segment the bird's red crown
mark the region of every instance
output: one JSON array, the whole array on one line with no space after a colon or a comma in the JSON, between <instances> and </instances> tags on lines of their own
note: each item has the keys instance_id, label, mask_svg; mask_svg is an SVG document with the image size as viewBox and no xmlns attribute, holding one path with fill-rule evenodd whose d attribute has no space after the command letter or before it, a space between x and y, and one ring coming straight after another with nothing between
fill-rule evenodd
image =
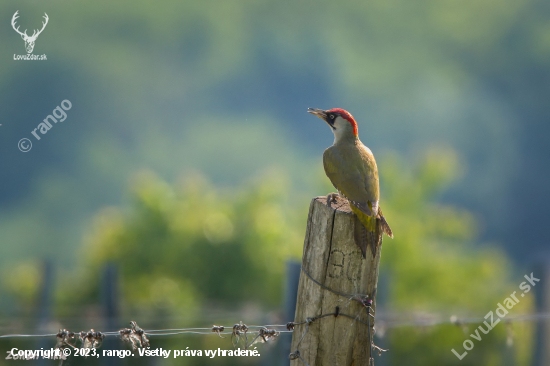
<instances>
[{"instance_id":1,"label":"bird's red crown","mask_svg":"<svg viewBox=\"0 0 550 366\"><path fill-rule=\"evenodd\" d=\"M337 113L343 118L345 119L352 125L354 134L356 137L358 133L357 128L357 124L355 120L351 114L345 110L343 109L337 108L333 108L328 111L328 112Z\"/></svg>"}]
</instances>

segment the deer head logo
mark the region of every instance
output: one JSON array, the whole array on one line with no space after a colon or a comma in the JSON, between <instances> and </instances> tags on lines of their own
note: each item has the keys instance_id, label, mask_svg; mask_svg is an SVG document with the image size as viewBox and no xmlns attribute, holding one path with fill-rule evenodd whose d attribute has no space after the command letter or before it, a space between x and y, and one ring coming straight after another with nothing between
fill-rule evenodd
<instances>
[{"instance_id":1,"label":"deer head logo","mask_svg":"<svg viewBox=\"0 0 550 366\"><path fill-rule=\"evenodd\" d=\"M16 20L19 16L17 10L12 19L11 23L13 28L16 32L20 34L25 43L25 46L27 53L31 54L34 48L35 42L40 33L43 31L47 24L49 19L46 13L44 17L46 22L43 22L43 26L41 30L34 30L33 35L29 37L26 33L27 29L23 32L19 31L19 25L16 29Z\"/></svg>"}]
</instances>

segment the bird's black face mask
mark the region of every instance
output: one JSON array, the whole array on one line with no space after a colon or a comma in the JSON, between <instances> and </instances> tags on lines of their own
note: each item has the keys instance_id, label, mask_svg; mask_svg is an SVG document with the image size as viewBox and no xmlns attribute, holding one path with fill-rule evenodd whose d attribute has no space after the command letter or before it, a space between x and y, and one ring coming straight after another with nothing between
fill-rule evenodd
<instances>
[{"instance_id":1,"label":"bird's black face mask","mask_svg":"<svg viewBox=\"0 0 550 366\"><path fill-rule=\"evenodd\" d=\"M308 108L308 113L310 113L322 119L333 129L335 129L334 122L336 118L336 114L334 113L319 109L313 108Z\"/></svg>"}]
</instances>

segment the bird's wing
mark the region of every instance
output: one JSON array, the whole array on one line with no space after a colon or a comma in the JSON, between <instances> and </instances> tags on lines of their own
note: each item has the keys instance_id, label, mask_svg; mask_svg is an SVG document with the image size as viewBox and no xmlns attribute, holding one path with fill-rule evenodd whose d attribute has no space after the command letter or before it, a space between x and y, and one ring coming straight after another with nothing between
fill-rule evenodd
<instances>
[{"instance_id":1,"label":"bird's wing","mask_svg":"<svg viewBox=\"0 0 550 366\"><path fill-rule=\"evenodd\" d=\"M351 203L368 216L374 216L378 214L379 194L379 189L378 174L375 160L369 149L363 146L344 154L333 146L325 150L323 157L324 168L326 174L333 184Z\"/></svg>"}]
</instances>

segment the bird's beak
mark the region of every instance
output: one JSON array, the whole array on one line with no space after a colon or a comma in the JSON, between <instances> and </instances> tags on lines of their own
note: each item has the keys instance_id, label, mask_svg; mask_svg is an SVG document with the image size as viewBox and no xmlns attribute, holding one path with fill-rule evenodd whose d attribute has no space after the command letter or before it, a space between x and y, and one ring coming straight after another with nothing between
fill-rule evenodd
<instances>
[{"instance_id":1,"label":"bird's beak","mask_svg":"<svg viewBox=\"0 0 550 366\"><path fill-rule=\"evenodd\" d=\"M327 114L326 111L320 109L312 108L308 108L308 113L310 113L326 121Z\"/></svg>"}]
</instances>

